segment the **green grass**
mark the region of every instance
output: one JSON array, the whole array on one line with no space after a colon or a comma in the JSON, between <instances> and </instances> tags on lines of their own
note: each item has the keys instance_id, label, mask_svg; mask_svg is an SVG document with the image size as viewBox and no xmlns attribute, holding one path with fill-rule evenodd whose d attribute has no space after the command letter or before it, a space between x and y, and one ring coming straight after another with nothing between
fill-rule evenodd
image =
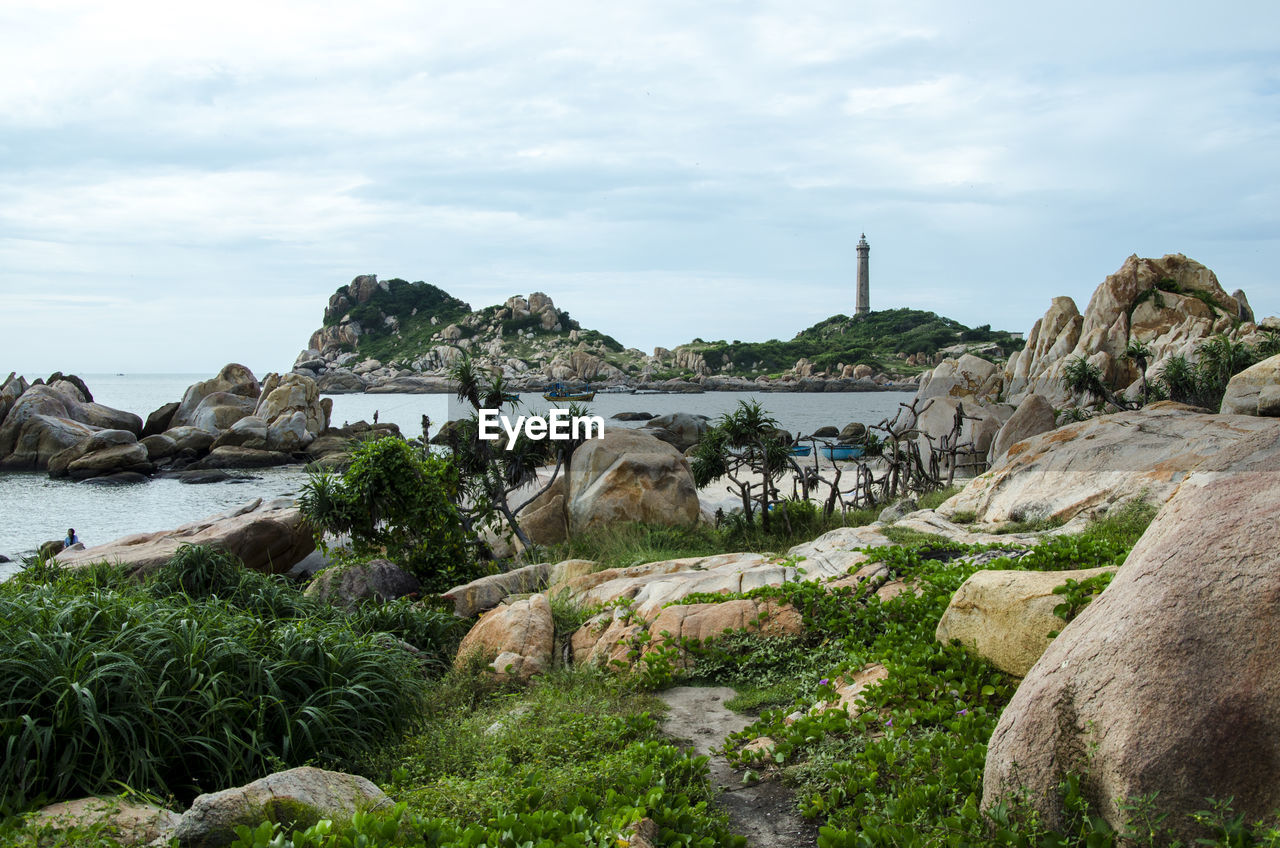
<instances>
[{"instance_id":1,"label":"green grass","mask_svg":"<svg viewBox=\"0 0 1280 848\"><path fill-rule=\"evenodd\" d=\"M204 548L187 548L148 582L137 586L106 566L64 574L51 569L0 585L0 731L6 753L0 771L5 806L15 810L37 799L64 799L113 790L119 783L161 796L187 797L254 779L282 767L312 763L352 768L415 723L432 669L439 670L456 639L456 625L447 613L397 604L349 616L304 597L295 586L242 569L230 556ZM414 642L422 653L405 651L400 640Z\"/></svg>"}]
</instances>

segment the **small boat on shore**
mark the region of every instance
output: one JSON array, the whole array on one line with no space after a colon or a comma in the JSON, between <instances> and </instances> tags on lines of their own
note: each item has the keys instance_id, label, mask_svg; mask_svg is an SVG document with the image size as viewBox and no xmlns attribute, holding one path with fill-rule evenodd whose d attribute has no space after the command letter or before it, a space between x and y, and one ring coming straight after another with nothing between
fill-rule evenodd
<instances>
[{"instance_id":1,"label":"small boat on shore","mask_svg":"<svg viewBox=\"0 0 1280 848\"><path fill-rule=\"evenodd\" d=\"M550 401L585 402L593 400L596 392L588 388L580 390L569 389L562 384L558 383L544 389L543 398Z\"/></svg>"},{"instance_id":2,"label":"small boat on shore","mask_svg":"<svg viewBox=\"0 0 1280 848\"><path fill-rule=\"evenodd\" d=\"M833 446L824 446L820 447L820 454L824 457L833 460L847 460L857 458L863 456L864 450L862 446L856 446L837 445Z\"/></svg>"},{"instance_id":3,"label":"small boat on shore","mask_svg":"<svg viewBox=\"0 0 1280 848\"><path fill-rule=\"evenodd\" d=\"M790 456L802 457L806 457L810 456L812 450L811 446L805 445L795 445L789 448Z\"/></svg>"}]
</instances>

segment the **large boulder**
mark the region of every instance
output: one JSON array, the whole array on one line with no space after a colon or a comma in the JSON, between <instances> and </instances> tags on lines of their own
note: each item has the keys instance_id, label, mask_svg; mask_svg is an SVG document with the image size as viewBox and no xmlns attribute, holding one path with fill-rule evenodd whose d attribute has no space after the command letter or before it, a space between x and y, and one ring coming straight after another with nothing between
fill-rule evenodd
<instances>
[{"instance_id":1,"label":"large boulder","mask_svg":"<svg viewBox=\"0 0 1280 848\"><path fill-rule=\"evenodd\" d=\"M319 572L305 590L306 595L353 612L365 602L381 603L416 593L422 588L419 580L390 561L383 559L376 559L368 562L333 566Z\"/></svg>"},{"instance_id":2,"label":"large boulder","mask_svg":"<svg viewBox=\"0 0 1280 848\"><path fill-rule=\"evenodd\" d=\"M1280 416L1280 354L1257 363L1233 376L1228 383L1221 407L1221 412L1248 415Z\"/></svg>"},{"instance_id":3,"label":"large boulder","mask_svg":"<svg viewBox=\"0 0 1280 848\"><path fill-rule=\"evenodd\" d=\"M1056 413L1051 404L1041 395L1032 393L1027 395L1000 429L991 446L990 458L993 462L1001 457L1016 443L1031 437L1051 430L1056 427Z\"/></svg>"},{"instance_id":4,"label":"large boulder","mask_svg":"<svg viewBox=\"0 0 1280 848\"><path fill-rule=\"evenodd\" d=\"M917 398L949 397L973 401L994 400L1001 386L999 369L994 363L966 353L957 359L946 359L924 377L917 392Z\"/></svg>"},{"instance_id":5,"label":"large boulder","mask_svg":"<svg viewBox=\"0 0 1280 848\"><path fill-rule=\"evenodd\" d=\"M184 422L211 433L218 434L230 429L236 422L252 414L255 404L253 399L226 392L214 392L204 396L188 420Z\"/></svg>"},{"instance_id":6,"label":"large boulder","mask_svg":"<svg viewBox=\"0 0 1280 848\"><path fill-rule=\"evenodd\" d=\"M329 371L317 377L317 387L320 392L327 394L338 394L359 393L365 390L366 384L360 377L348 370L338 369Z\"/></svg>"},{"instance_id":7,"label":"large boulder","mask_svg":"<svg viewBox=\"0 0 1280 848\"><path fill-rule=\"evenodd\" d=\"M574 451L568 483L567 504L569 532L574 535L618 523L633 522L677 526L691 526L699 520L700 510L697 492L687 460L677 449L644 433L627 430L611 430L599 439L589 440Z\"/></svg>"},{"instance_id":8,"label":"large boulder","mask_svg":"<svg viewBox=\"0 0 1280 848\"><path fill-rule=\"evenodd\" d=\"M141 432L140 436L144 438L149 436L163 433L172 426L172 420L180 404L176 401L163 405L149 414Z\"/></svg>"},{"instance_id":9,"label":"large boulder","mask_svg":"<svg viewBox=\"0 0 1280 848\"><path fill-rule=\"evenodd\" d=\"M136 442L110 446L91 451L73 460L67 465L66 472L71 479L77 480L114 475L123 472L134 472L140 474L148 474L154 470L145 446Z\"/></svg>"},{"instance_id":10,"label":"large boulder","mask_svg":"<svg viewBox=\"0 0 1280 848\"><path fill-rule=\"evenodd\" d=\"M97 827L120 843L126 845L168 844L180 820L179 815L163 808L142 802L116 798L87 797L48 805L33 814L27 825L29 829L52 828L56 830L83 829Z\"/></svg>"},{"instance_id":11,"label":"large boulder","mask_svg":"<svg viewBox=\"0 0 1280 848\"><path fill-rule=\"evenodd\" d=\"M237 840L235 829L240 826L252 829L264 821L306 828L321 820L349 820L357 812L391 808L392 802L375 784L363 777L311 767L299 767L267 776L244 786L198 796L179 822L174 834L183 848L220 848Z\"/></svg>"},{"instance_id":12,"label":"large boulder","mask_svg":"<svg viewBox=\"0 0 1280 848\"><path fill-rule=\"evenodd\" d=\"M90 454L112 448L137 444L137 440L133 433L121 430L100 430L90 434L72 446L54 455L48 461L48 472L50 477L57 478L68 476L68 468L70 464Z\"/></svg>"},{"instance_id":13,"label":"large boulder","mask_svg":"<svg viewBox=\"0 0 1280 848\"><path fill-rule=\"evenodd\" d=\"M1237 334L1238 302L1221 288L1213 272L1201 264L1178 253L1155 259L1130 256L1116 273L1109 275L1095 291L1082 315L1070 298L1055 298L1049 310L1032 329L1024 349L1010 358L1003 370L1006 397L1017 404L1030 392L1041 394L1055 407L1077 406L1081 399L1067 389L1062 378L1067 361L1079 356L1099 367L1107 384L1118 393L1128 389L1142 377L1135 363L1126 357L1125 350L1131 340L1142 342L1151 350L1146 372L1149 377L1159 373L1168 357L1178 354L1194 357L1197 343L1217 333Z\"/></svg>"},{"instance_id":14,"label":"large boulder","mask_svg":"<svg viewBox=\"0 0 1280 848\"><path fill-rule=\"evenodd\" d=\"M650 434L672 445L678 450L683 452L696 445L705 433L709 423L705 416L677 412L667 414L650 419L642 427L647 431L652 431Z\"/></svg>"},{"instance_id":15,"label":"large boulder","mask_svg":"<svg viewBox=\"0 0 1280 848\"><path fill-rule=\"evenodd\" d=\"M984 806L1015 798L1030 804L1049 826L1061 826L1067 816L1058 787L1069 772L1081 776L1081 793L1114 827L1123 824L1126 804L1141 798L1153 804L1148 816L1170 830L1164 839L1189 844L1208 835L1189 815L1206 807L1206 798L1232 799L1233 812L1247 822L1269 820L1280 807L1280 668L1275 649L1280 633L1275 607L1280 588L1275 552L1280 544L1280 488L1275 481L1280 464L1280 433L1272 429L1241 438L1193 471L1136 544L1108 589L1065 628L1027 675L1001 717L989 745L984 778Z\"/></svg>"},{"instance_id":16,"label":"large boulder","mask_svg":"<svg viewBox=\"0 0 1280 848\"><path fill-rule=\"evenodd\" d=\"M234 509L170 530L130 535L105 544L77 551L65 551L59 554L59 563L71 569L104 561L125 566L133 573L139 575L150 573L166 563L182 545L210 545L228 551L241 559L247 568L268 573L284 573L315 549L314 534L291 499L265 501L259 498Z\"/></svg>"},{"instance_id":17,"label":"large boulder","mask_svg":"<svg viewBox=\"0 0 1280 848\"><path fill-rule=\"evenodd\" d=\"M53 385L33 385L13 399L0 427L0 468L44 470L54 455L75 445L98 429L121 429L136 434L141 431L141 421L137 416L87 401L75 383L60 379ZM6 386L15 387L21 384L11 380Z\"/></svg>"},{"instance_id":18,"label":"large boulder","mask_svg":"<svg viewBox=\"0 0 1280 848\"><path fill-rule=\"evenodd\" d=\"M223 445L216 447L205 457L192 464L188 467L195 470L204 469L259 468L287 464L293 460L289 455L274 451L252 448Z\"/></svg>"},{"instance_id":19,"label":"large boulder","mask_svg":"<svg viewBox=\"0 0 1280 848\"><path fill-rule=\"evenodd\" d=\"M554 624L550 605L545 595L537 594L528 598L499 606L483 615L480 620L465 636L458 649L457 664L464 664L476 653L492 658L491 667L500 677L525 679L550 669L554 647Z\"/></svg>"},{"instance_id":20,"label":"large boulder","mask_svg":"<svg viewBox=\"0 0 1280 848\"><path fill-rule=\"evenodd\" d=\"M1053 612L1063 600L1063 595L1053 593L1069 579L1079 582L1103 573L1115 572L1114 566L1090 569L1050 572L1019 570L983 570L975 572L954 594L936 629L936 638L945 645L956 639L1003 671L1019 677L1024 677L1051 642L1050 634L1060 630L1065 622Z\"/></svg>"},{"instance_id":21,"label":"large boulder","mask_svg":"<svg viewBox=\"0 0 1280 848\"><path fill-rule=\"evenodd\" d=\"M1167 501L1190 472L1254 434L1280 433L1280 421L1267 418L1197 413L1193 408L1170 402L1158 402L1139 410L1106 415L1061 427L1015 444L989 471L974 479L964 489L937 509L948 520L962 513L982 524L995 525L1024 521L1066 521L1091 517L1116 505L1140 497L1158 505Z\"/></svg>"},{"instance_id":22,"label":"large boulder","mask_svg":"<svg viewBox=\"0 0 1280 848\"><path fill-rule=\"evenodd\" d=\"M322 405L316 381L308 377L296 374L281 375L270 372L263 381L261 395L252 414L272 425L279 421L291 419L297 413L301 413L303 418L302 429L304 442L308 442L325 431L329 424L327 412Z\"/></svg>"},{"instance_id":23,"label":"large boulder","mask_svg":"<svg viewBox=\"0 0 1280 848\"><path fill-rule=\"evenodd\" d=\"M187 389L170 421L169 428L192 425L210 429L196 421L197 411L208 396L216 394L233 395L248 401L248 409L240 417L252 413L260 392L260 386L252 371L242 365L233 363L224 366L214 378L196 383ZM218 431L225 429L234 421L227 421L225 425L217 427ZM238 404L237 408L243 408L244 404Z\"/></svg>"}]
</instances>

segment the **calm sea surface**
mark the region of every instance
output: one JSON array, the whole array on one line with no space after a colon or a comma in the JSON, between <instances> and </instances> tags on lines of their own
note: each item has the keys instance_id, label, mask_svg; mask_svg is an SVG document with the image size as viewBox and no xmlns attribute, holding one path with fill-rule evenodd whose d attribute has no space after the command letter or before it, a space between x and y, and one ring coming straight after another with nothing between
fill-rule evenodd
<instances>
[{"instance_id":1,"label":"calm sea surface","mask_svg":"<svg viewBox=\"0 0 1280 848\"><path fill-rule=\"evenodd\" d=\"M102 487L49 479L44 473L0 473L0 553L14 559L31 554L44 541L63 538L68 527L75 527L80 538L90 546L135 533L168 529L256 498L296 494L306 475L298 467L252 471L251 479L234 483L187 485L166 478L124 487ZM617 411L641 411L657 415L680 411L716 417L735 408L740 400L756 400L777 419L783 428L806 433L826 424L841 427L854 420L870 425L893 415L910 394L899 392L827 394L725 393L678 395L598 394L588 408L606 419L608 427L640 426L608 420ZM188 386L212 374L134 374L130 375L82 375L98 403L136 413L144 418L163 404L180 399ZM333 395L333 424L371 419L376 411L380 421L397 423L408 437L420 434L423 413L438 424L451 416L451 406L446 395L362 395ZM524 394L522 414L537 414L552 406L536 394ZM0 564L0 580L14 569L10 565Z\"/></svg>"}]
</instances>

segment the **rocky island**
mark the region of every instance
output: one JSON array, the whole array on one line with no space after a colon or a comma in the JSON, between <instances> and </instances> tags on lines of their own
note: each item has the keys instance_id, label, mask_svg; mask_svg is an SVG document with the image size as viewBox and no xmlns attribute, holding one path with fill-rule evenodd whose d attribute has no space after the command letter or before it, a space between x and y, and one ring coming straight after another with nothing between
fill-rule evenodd
<instances>
[{"instance_id":1,"label":"rocky island","mask_svg":"<svg viewBox=\"0 0 1280 848\"><path fill-rule=\"evenodd\" d=\"M911 390L920 374L945 356L976 352L1001 360L1022 346L1018 336L985 327L974 329L928 312L901 308L851 317L837 315L797 334L790 342L708 342L698 339L672 349L657 347L650 354L626 347L607 334L584 328L542 292L509 298L504 304L477 310L430 284L362 275L330 296L323 323L294 363L294 373L316 378L323 393L368 392L449 392L449 368L460 357L469 356L487 370L502 374L513 390L538 390L555 381L676 392L719 391L850 391Z\"/></svg>"}]
</instances>

